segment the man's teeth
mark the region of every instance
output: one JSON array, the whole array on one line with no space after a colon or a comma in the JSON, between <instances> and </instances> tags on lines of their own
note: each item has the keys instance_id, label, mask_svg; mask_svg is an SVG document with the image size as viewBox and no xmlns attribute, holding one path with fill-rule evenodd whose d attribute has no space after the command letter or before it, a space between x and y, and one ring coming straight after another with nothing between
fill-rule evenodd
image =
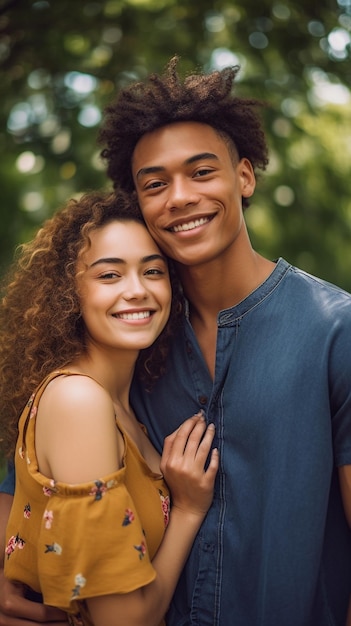
<instances>
[{"instance_id":1,"label":"man's teeth","mask_svg":"<svg viewBox=\"0 0 351 626\"><path fill-rule=\"evenodd\" d=\"M209 218L201 218L190 222L177 225L172 228L172 231L175 232L187 231L195 228L205 224L209 221Z\"/></svg>"},{"instance_id":2,"label":"man's teeth","mask_svg":"<svg viewBox=\"0 0 351 626\"><path fill-rule=\"evenodd\" d=\"M140 311L142 312L126 313L121 313L116 315L116 317L123 319L130 320L134 320L143 319L149 317L150 317L151 313L150 311Z\"/></svg>"}]
</instances>

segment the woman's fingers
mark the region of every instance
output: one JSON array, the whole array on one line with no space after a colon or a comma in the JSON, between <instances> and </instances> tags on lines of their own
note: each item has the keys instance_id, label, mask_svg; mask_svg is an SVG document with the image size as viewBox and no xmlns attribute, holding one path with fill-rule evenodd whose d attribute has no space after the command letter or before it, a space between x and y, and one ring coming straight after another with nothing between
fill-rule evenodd
<instances>
[{"instance_id":1,"label":"woman's fingers","mask_svg":"<svg viewBox=\"0 0 351 626\"><path fill-rule=\"evenodd\" d=\"M211 424L207 426L202 414L197 414L183 423L176 431L166 438L161 461L161 469L163 472L166 466L180 469L182 467L184 471L190 471L190 469L203 471L210 452L215 434L215 426Z\"/></svg>"},{"instance_id":2,"label":"woman's fingers","mask_svg":"<svg viewBox=\"0 0 351 626\"><path fill-rule=\"evenodd\" d=\"M200 440L198 440L196 449L195 453L196 459L200 464L204 465L207 459L212 446L215 435L215 427L213 423L211 423L207 426L203 435ZM189 453L192 454L193 452L193 446L189 446ZM185 453L188 451L188 444ZM195 436L193 442L195 445ZM189 443L190 443L190 438L188 439Z\"/></svg>"},{"instance_id":3,"label":"woman's fingers","mask_svg":"<svg viewBox=\"0 0 351 626\"><path fill-rule=\"evenodd\" d=\"M175 431L165 438L162 459L163 457L163 461L169 457L171 452L178 454L183 454L186 445L189 437L196 425L201 424L205 426L205 422L204 417L202 412L200 412L189 418Z\"/></svg>"},{"instance_id":4,"label":"woman's fingers","mask_svg":"<svg viewBox=\"0 0 351 626\"><path fill-rule=\"evenodd\" d=\"M198 420L187 425L187 428L181 429L176 440L174 449L176 453L192 460L196 457L201 443L207 428L206 421L202 415Z\"/></svg>"},{"instance_id":5,"label":"woman's fingers","mask_svg":"<svg viewBox=\"0 0 351 626\"><path fill-rule=\"evenodd\" d=\"M210 483L213 487L218 470L219 466L219 452L217 448L213 448L211 452L210 461L208 466L205 472L207 476L207 477L210 481Z\"/></svg>"}]
</instances>

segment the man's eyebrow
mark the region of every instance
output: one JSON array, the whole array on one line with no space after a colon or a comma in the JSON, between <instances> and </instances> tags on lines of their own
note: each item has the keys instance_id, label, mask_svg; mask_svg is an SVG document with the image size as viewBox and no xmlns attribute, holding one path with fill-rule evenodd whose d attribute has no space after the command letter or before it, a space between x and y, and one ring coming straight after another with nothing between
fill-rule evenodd
<instances>
[{"instance_id":1,"label":"man's eyebrow","mask_svg":"<svg viewBox=\"0 0 351 626\"><path fill-rule=\"evenodd\" d=\"M126 265L127 261L121 258L115 257L109 257L105 258L100 258L95 261L89 266L90 268L98 265L105 264L116 264L114 265L121 264ZM154 254L145 256L140 259L140 263L146 263L151 262L155 260L160 260L166 263L166 258L162 254L158 254Z\"/></svg>"},{"instance_id":2,"label":"man's eyebrow","mask_svg":"<svg viewBox=\"0 0 351 626\"><path fill-rule=\"evenodd\" d=\"M196 154L192 156L185 160L184 164L191 164L198 161L205 160L214 160L218 161L219 160L217 155L213 153L207 152ZM136 178L139 178L143 176L151 174L155 174L166 171L166 168L162 166L151 166L145 167L140 169L136 174Z\"/></svg>"},{"instance_id":3,"label":"man's eyebrow","mask_svg":"<svg viewBox=\"0 0 351 626\"><path fill-rule=\"evenodd\" d=\"M190 164L201 160L209 160L207 159L214 160L219 160L217 155L213 153L205 152L203 153L197 154L190 157L185 161L186 164Z\"/></svg>"}]
</instances>

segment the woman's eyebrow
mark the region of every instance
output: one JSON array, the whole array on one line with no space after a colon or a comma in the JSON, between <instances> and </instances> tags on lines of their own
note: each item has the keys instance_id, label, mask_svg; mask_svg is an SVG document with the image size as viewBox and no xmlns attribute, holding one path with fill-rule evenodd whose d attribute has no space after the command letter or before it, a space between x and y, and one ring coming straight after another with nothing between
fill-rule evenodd
<instances>
[{"instance_id":1,"label":"woman's eyebrow","mask_svg":"<svg viewBox=\"0 0 351 626\"><path fill-rule=\"evenodd\" d=\"M100 258L95 261L91 263L89 267L93 267L99 264L124 264L127 262L126 261L120 258L114 257L109 257L105 258Z\"/></svg>"},{"instance_id":2,"label":"woman's eyebrow","mask_svg":"<svg viewBox=\"0 0 351 626\"><path fill-rule=\"evenodd\" d=\"M141 258L141 262L144 263L149 262L155 260L162 260L163 262L167 262L165 256L161 254L155 253L154 254L145 256Z\"/></svg>"},{"instance_id":3,"label":"woman's eyebrow","mask_svg":"<svg viewBox=\"0 0 351 626\"><path fill-rule=\"evenodd\" d=\"M95 261L91 263L89 267L93 267L100 264L127 264L127 261L121 258L115 257L108 257L106 258L100 258ZM141 257L140 262L145 263L150 262L156 260L160 260L166 263L166 258L161 254L155 254L157 253Z\"/></svg>"}]
</instances>

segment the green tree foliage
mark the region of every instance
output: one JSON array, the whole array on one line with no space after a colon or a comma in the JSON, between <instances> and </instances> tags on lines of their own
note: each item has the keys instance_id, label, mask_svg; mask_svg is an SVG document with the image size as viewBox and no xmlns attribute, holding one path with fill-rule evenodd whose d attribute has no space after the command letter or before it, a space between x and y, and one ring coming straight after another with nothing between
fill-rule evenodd
<instances>
[{"instance_id":1,"label":"green tree foliage","mask_svg":"<svg viewBox=\"0 0 351 626\"><path fill-rule=\"evenodd\" d=\"M225 0L193 2L180 0L0 0L0 118L1 182L0 264L5 267L16 244L30 237L41 221L63 203L66 198L90 188L108 185L96 143L102 110L120 86L151 71L160 71L174 53L181 55L180 71L186 73L200 67L206 70L238 63L241 67L238 89L240 95L259 98L269 102L263 113L271 154L269 169L259 181L257 192L247 212L247 219L254 244L264 254L272 258L282 257L351 291L351 101L349 87L351 83L351 0L260 0Z\"/></svg>"}]
</instances>

